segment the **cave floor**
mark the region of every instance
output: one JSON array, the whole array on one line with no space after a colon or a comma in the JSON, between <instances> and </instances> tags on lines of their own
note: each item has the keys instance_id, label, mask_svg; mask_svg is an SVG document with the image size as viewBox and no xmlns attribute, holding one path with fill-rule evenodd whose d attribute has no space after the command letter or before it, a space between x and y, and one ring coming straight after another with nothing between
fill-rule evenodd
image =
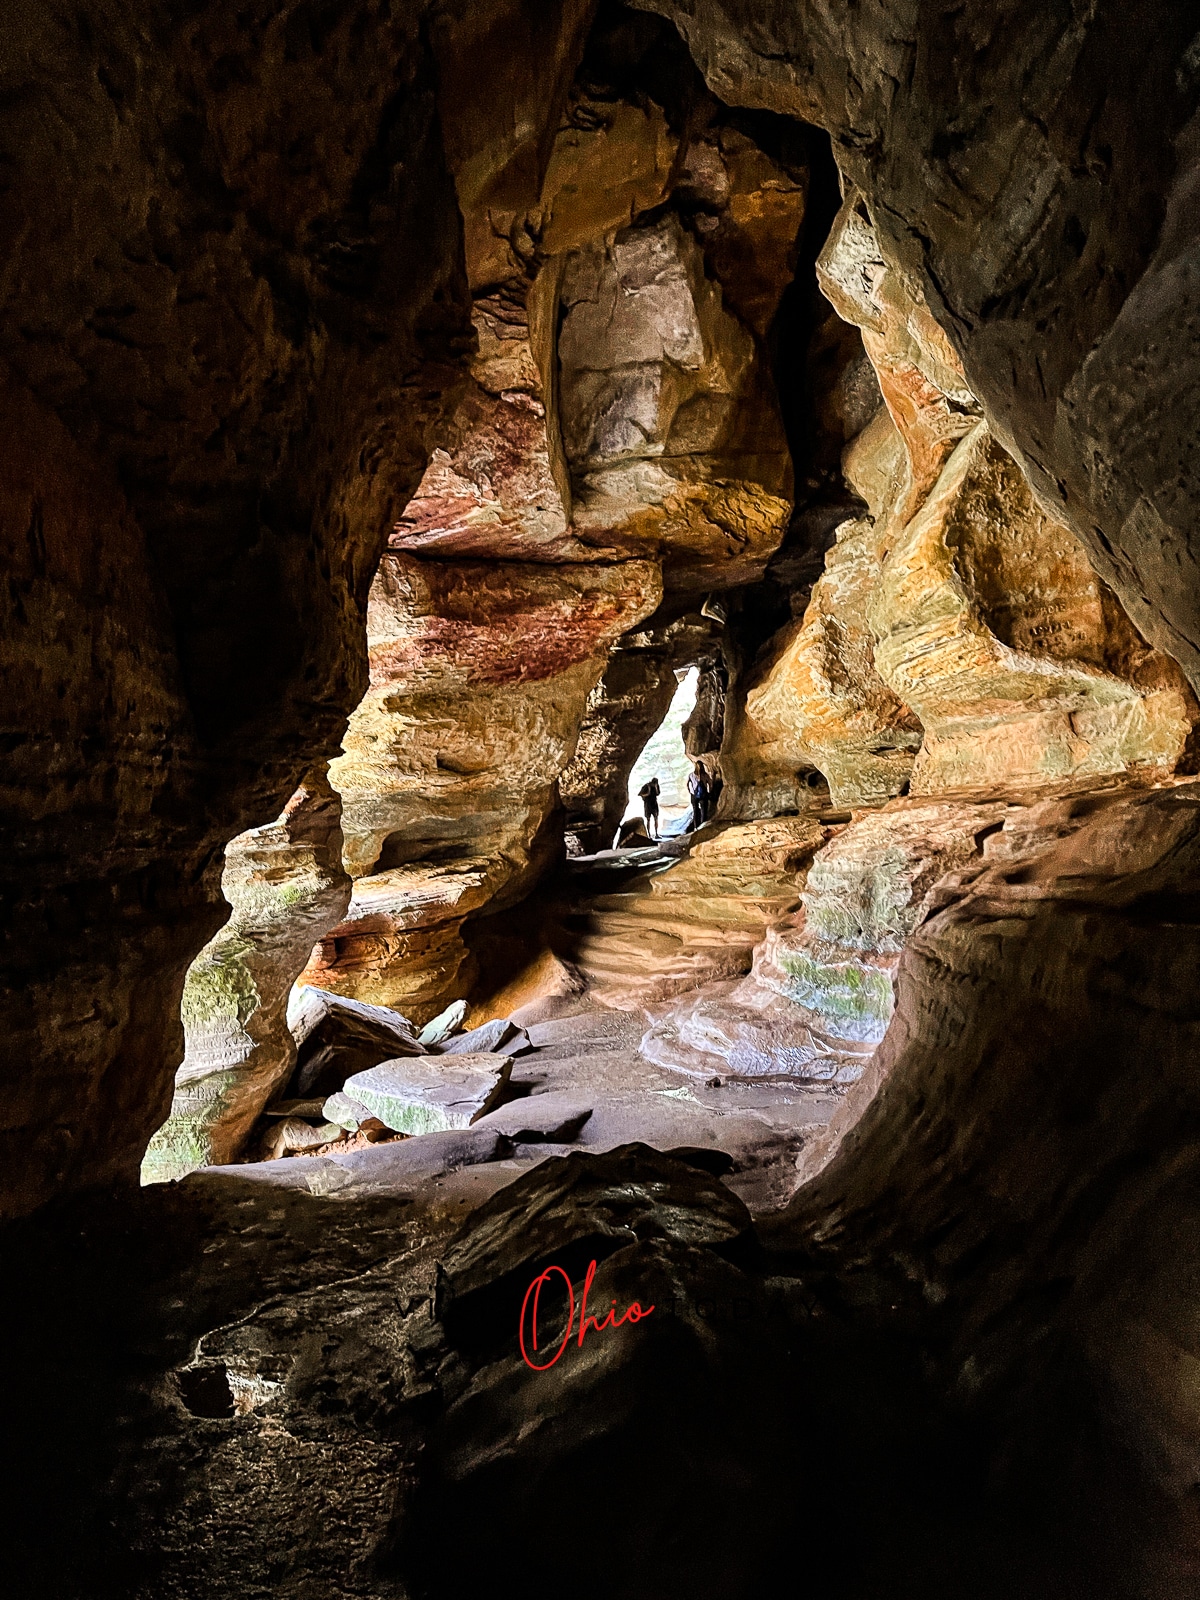
<instances>
[{"instance_id":1,"label":"cave floor","mask_svg":"<svg viewBox=\"0 0 1200 1600\"><path fill-rule=\"evenodd\" d=\"M662 1151L684 1148L722 1152L725 1181L756 1216L781 1210L795 1190L797 1161L806 1139L829 1122L842 1098L828 1087L794 1080L683 1079L641 1056L638 1046L647 1024L641 1014L610 1009L581 1000L570 1012L528 1027L532 1050L515 1061L511 1078L513 1098L503 1107L464 1130L379 1145L371 1149L205 1170L318 1194L429 1197L464 1214L522 1172L548 1158L579 1148L597 1153L640 1141Z\"/></svg>"}]
</instances>

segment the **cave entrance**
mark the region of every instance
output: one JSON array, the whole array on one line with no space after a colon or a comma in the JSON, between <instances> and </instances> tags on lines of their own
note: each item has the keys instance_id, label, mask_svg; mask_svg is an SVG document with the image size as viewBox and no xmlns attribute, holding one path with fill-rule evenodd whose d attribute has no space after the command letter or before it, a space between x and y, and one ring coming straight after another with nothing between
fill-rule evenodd
<instances>
[{"instance_id":1,"label":"cave entrance","mask_svg":"<svg viewBox=\"0 0 1200 1600\"><path fill-rule=\"evenodd\" d=\"M651 778L657 777L660 785L659 823L662 834L683 833L690 808L686 785L692 762L685 749L684 728L696 705L700 674L699 666L693 666L676 671L678 685L662 722L644 745L631 770L627 787L627 804L622 823L643 817L643 805L638 792Z\"/></svg>"}]
</instances>

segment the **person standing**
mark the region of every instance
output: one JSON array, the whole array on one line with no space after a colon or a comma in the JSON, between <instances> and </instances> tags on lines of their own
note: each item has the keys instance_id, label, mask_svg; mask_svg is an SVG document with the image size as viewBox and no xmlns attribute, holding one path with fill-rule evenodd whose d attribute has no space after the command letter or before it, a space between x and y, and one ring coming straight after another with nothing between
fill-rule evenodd
<instances>
[{"instance_id":1,"label":"person standing","mask_svg":"<svg viewBox=\"0 0 1200 1600\"><path fill-rule=\"evenodd\" d=\"M653 776L639 791L639 796L642 800L647 836L655 839L659 839L659 805L660 785L657 776Z\"/></svg>"},{"instance_id":2,"label":"person standing","mask_svg":"<svg viewBox=\"0 0 1200 1600\"><path fill-rule=\"evenodd\" d=\"M687 831L696 831L706 820L708 800L710 790L707 772L702 761L697 761L692 772L688 777L687 788L692 810L692 817Z\"/></svg>"}]
</instances>

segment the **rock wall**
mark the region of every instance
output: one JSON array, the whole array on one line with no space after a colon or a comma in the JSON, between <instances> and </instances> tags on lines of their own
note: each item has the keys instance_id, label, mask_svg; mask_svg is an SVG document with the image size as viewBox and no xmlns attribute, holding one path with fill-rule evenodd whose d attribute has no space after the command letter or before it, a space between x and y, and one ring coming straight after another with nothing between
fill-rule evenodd
<instances>
[{"instance_id":1,"label":"rock wall","mask_svg":"<svg viewBox=\"0 0 1200 1600\"><path fill-rule=\"evenodd\" d=\"M1040 508L1015 462L988 431L953 350L921 299L884 260L862 197L851 187L817 267L823 290L841 314L859 325L887 408L845 452L845 477L867 502L867 518L842 525L803 618L782 632L746 693L746 713L728 763L746 780L760 764L782 775L811 763L827 775L834 804L876 803L900 792L994 791L1002 787L1143 769L1168 777L1189 757L1197 704L1176 662L1147 646L1093 568L1074 532Z\"/></svg>"},{"instance_id":2,"label":"rock wall","mask_svg":"<svg viewBox=\"0 0 1200 1600\"><path fill-rule=\"evenodd\" d=\"M5 782L3 998L5 1212L30 1210L60 1190L132 1175L166 1104L183 1047L178 1005L188 964L221 922L220 855L230 838L275 816L313 762L332 754L365 681L362 611L384 533L418 480L428 454L425 429L454 373L468 313L453 189L441 146L433 72L418 5L398 6L366 31L354 6L332 4L317 25L299 3L238 13L202 3L185 16L90 0L72 13L10 9L0 21L4 172L3 470Z\"/></svg>"},{"instance_id":3,"label":"rock wall","mask_svg":"<svg viewBox=\"0 0 1200 1600\"><path fill-rule=\"evenodd\" d=\"M464 918L515 900L556 855L560 800L594 847L619 805L642 723L652 732L668 654L678 666L713 658L714 625L687 617L710 591L754 582L783 538L791 508L791 463L762 336L790 279L807 187L800 158L769 154L724 117L685 59L652 91L598 86L595 50L578 73L532 209L467 211L465 232L477 346L417 492L391 535L367 611L372 687L353 717L331 777L343 800L347 863L356 881L349 917L320 943L303 979L357 998L394 1005L418 1021L469 989L473 970L460 934ZM647 649L640 625L666 601L650 635L672 643ZM622 634L630 635L601 686L606 655Z\"/></svg>"},{"instance_id":4,"label":"rock wall","mask_svg":"<svg viewBox=\"0 0 1200 1600\"><path fill-rule=\"evenodd\" d=\"M716 668L707 665L719 649L720 627L697 613L690 613L663 627L638 630L623 637L610 655L604 674L589 698L574 757L558 779L567 829L573 832L587 851L609 848L626 808L629 775L641 750L663 721L678 686L677 673L694 664L702 663L701 686L715 679ZM706 742L696 755L713 747ZM702 709L699 689L696 710Z\"/></svg>"},{"instance_id":5,"label":"rock wall","mask_svg":"<svg viewBox=\"0 0 1200 1600\"><path fill-rule=\"evenodd\" d=\"M847 481L866 500L869 516L840 525L807 609L779 633L745 687L744 710L722 755L722 767L750 804L793 804L798 780L815 768L826 777L833 805L880 803L905 789L923 736L919 719L877 672L871 610L881 579L881 560L891 504L904 478L904 455L901 437L885 411L870 424L847 451L844 468Z\"/></svg>"},{"instance_id":6,"label":"rock wall","mask_svg":"<svg viewBox=\"0 0 1200 1600\"><path fill-rule=\"evenodd\" d=\"M1187 1268L1195 1219L1196 931L1190 914L1199 882L1197 785L1046 801L988 842L984 861L946 880L900 961L894 1025L827 1144L805 1155L816 1180L800 1190L781 1231L791 1249L805 1240L820 1260L854 1258L877 1306L909 1291L939 1310L938 1369L956 1404L1003 1442L994 1491L1019 1527L1030 1497L1060 1506L1054 1525L1071 1579L1086 1572L1096 1592L1183 1595L1197 1570L1196 1531L1189 1503L1197 1412L1189 1374L1196 1359L1193 1278Z\"/></svg>"},{"instance_id":7,"label":"rock wall","mask_svg":"<svg viewBox=\"0 0 1200 1600\"><path fill-rule=\"evenodd\" d=\"M642 1053L657 1064L693 1077L728 1074L738 1080L785 1075L799 1083L825 1084L839 1091L861 1079L893 1016L895 975L904 945L923 918L931 891L943 876L978 858L986 836L1000 826L1007 810L1003 802L976 804L897 802L858 814L850 824L822 828L815 817L806 818L812 849L798 884L800 904L765 927L746 977L734 984L705 985L669 1006L650 1011L651 1026L641 1041ZM710 846L702 846L691 861L664 872L654 887L670 896L674 877L702 896ZM733 851L743 832L806 825L801 819L779 818L773 823L736 827L721 837Z\"/></svg>"},{"instance_id":8,"label":"rock wall","mask_svg":"<svg viewBox=\"0 0 1200 1600\"><path fill-rule=\"evenodd\" d=\"M181 1009L186 1045L185 1058L177 1073L170 1115L151 1140L142 1163L142 1182L179 1178L198 1167L234 1161L260 1112L287 1080L296 1061L296 1048L286 1022L288 997L317 940L343 917L350 900L350 880L343 868L340 805L322 766L310 773L275 823L241 834L226 847L221 889L232 910L229 921L193 961L184 986Z\"/></svg>"},{"instance_id":9,"label":"rock wall","mask_svg":"<svg viewBox=\"0 0 1200 1600\"><path fill-rule=\"evenodd\" d=\"M576 524L583 535L627 548L661 550L672 588L707 591L758 577L783 536L790 507L790 462L770 391L750 333L723 308L720 290L705 277L703 252L676 215L628 229L568 258L562 280L563 319L558 342L564 446L572 473Z\"/></svg>"},{"instance_id":10,"label":"rock wall","mask_svg":"<svg viewBox=\"0 0 1200 1600\"><path fill-rule=\"evenodd\" d=\"M866 197L884 252L944 328L999 441L1014 453L1046 506L1073 528L1147 640L1179 659L1195 682L1200 669L1200 590L1195 533L1200 395L1193 299L1198 240L1196 217L1200 75L1189 8L1158 0L1136 8L1105 0L1082 17L1067 0L1020 0L1002 12L980 0L949 12L925 0L911 0L894 13L835 0L816 16L783 0L638 0L638 6L673 19L714 91L730 104L770 108L829 128L841 167Z\"/></svg>"},{"instance_id":11,"label":"rock wall","mask_svg":"<svg viewBox=\"0 0 1200 1600\"><path fill-rule=\"evenodd\" d=\"M465 990L470 976L459 932L465 914L523 892L558 847L543 831L556 802L556 780L571 757L589 694L603 673L608 646L657 607L661 594L658 568L647 562L564 564L434 561L389 552L373 587L368 618L372 686L352 719L330 779L342 797L346 861L356 881L350 915L318 945L304 979L369 1002L386 1004L422 1023Z\"/></svg>"}]
</instances>

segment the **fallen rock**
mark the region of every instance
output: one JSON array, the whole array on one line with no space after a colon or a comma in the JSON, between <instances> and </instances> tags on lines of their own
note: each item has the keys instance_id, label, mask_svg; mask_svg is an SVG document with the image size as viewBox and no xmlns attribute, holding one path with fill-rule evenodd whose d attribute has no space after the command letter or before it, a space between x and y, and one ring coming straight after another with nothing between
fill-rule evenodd
<instances>
[{"instance_id":1,"label":"fallen rock","mask_svg":"<svg viewBox=\"0 0 1200 1600\"><path fill-rule=\"evenodd\" d=\"M425 1025L419 1036L421 1044L427 1048L442 1043L462 1024L468 1009L466 1001L458 998Z\"/></svg>"},{"instance_id":2,"label":"fallen rock","mask_svg":"<svg viewBox=\"0 0 1200 1600\"><path fill-rule=\"evenodd\" d=\"M393 1141L368 1148L333 1149L318 1156L298 1155L286 1161L258 1163L204 1170L204 1176L230 1177L342 1199L356 1199L371 1195L396 1196L461 1168L501 1161L509 1149L508 1141L496 1130L472 1127Z\"/></svg>"},{"instance_id":3,"label":"fallen rock","mask_svg":"<svg viewBox=\"0 0 1200 1600\"><path fill-rule=\"evenodd\" d=\"M406 1018L389 1008L367 1004L316 987L299 988L289 1008L289 1025L299 1048L293 1087L299 1097L309 1098L341 1088L348 1075L400 1056L420 1056L426 1052Z\"/></svg>"},{"instance_id":4,"label":"fallen rock","mask_svg":"<svg viewBox=\"0 0 1200 1600\"><path fill-rule=\"evenodd\" d=\"M487 1053L503 1050L508 1054L514 1056L525 1053L532 1048L527 1031L509 1018L496 1018L476 1028L450 1039L436 1047L438 1054Z\"/></svg>"},{"instance_id":5,"label":"fallen rock","mask_svg":"<svg viewBox=\"0 0 1200 1600\"><path fill-rule=\"evenodd\" d=\"M325 1145L343 1136L345 1130L336 1123L327 1122L318 1126L297 1118L287 1118L269 1128L262 1142L262 1159L275 1161L291 1152L312 1149Z\"/></svg>"},{"instance_id":6,"label":"fallen rock","mask_svg":"<svg viewBox=\"0 0 1200 1600\"><path fill-rule=\"evenodd\" d=\"M476 1125L494 1129L517 1143L573 1143L592 1114L591 1106L581 1104L575 1097L551 1092L533 1095L504 1106L481 1119Z\"/></svg>"},{"instance_id":7,"label":"fallen rock","mask_svg":"<svg viewBox=\"0 0 1200 1600\"><path fill-rule=\"evenodd\" d=\"M508 1081L513 1059L508 1055L478 1054L446 1058L386 1062L350 1077L345 1084L345 1095L397 1132L420 1134L463 1128L495 1107Z\"/></svg>"},{"instance_id":8,"label":"fallen rock","mask_svg":"<svg viewBox=\"0 0 1200 1600\"><path fill-rule=\"evenodd\" d=\"M590 1259L602 1260L627 1245L659 1238L735 1254L749 1247L751 1222L746 1206L715 1178L691 1163L636 1142L596 1155L579 1151L543 1163L483 1204L442 1257L437 1310L453 1343L510 1337L527 1283L552 1261L581 1278Z\"/></svg>"},{"instance_id":9,"label":"fallen rock","mask_svg":"<svg viewBox=\"0 0 1200 1600\"><path fill-rule=\"evenodd\" d=\"M357 1132L364 1123L373 1118L373 1113L359 1101L339 1090L327 1098L321 1110L325 1118L351 1133Z\"/></svg>"},{"instance_id":10,"label":"fallen rock","mask_svg":"<svg viewBox=\"0 0 1200 1600\"><path fill-rule=\"evenodd\" d=\"M291 1117L309 1120L319 1119L323 1116L324 1096L305 1099L289 1099L275 1102L262 1113L267 1118Z\"/></svg>"}]
</instances>

